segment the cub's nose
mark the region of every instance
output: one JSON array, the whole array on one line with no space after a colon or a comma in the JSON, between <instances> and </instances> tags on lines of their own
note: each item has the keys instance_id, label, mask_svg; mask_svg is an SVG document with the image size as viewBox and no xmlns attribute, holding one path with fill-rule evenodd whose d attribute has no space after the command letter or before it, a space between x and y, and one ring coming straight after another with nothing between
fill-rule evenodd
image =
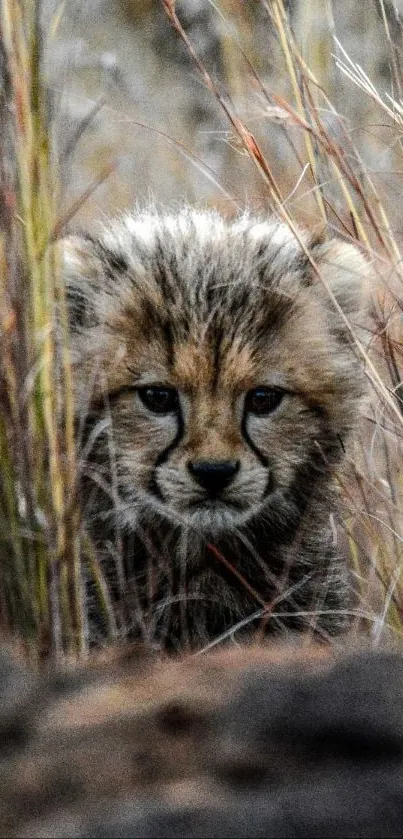
<instances>
[{"instance_id":1,"label":"cub's nose","mask_svg":"<svg viewBox=\"0 0 403 839\"><path fill-rule=\"evenodd\" d=\"M207 461L189 462L188 467L190 472L199 485L203 487L211 495L217 495L230 484L239 469L239 462L227 460L229 461Z\"/></svg>"}]
</instances>

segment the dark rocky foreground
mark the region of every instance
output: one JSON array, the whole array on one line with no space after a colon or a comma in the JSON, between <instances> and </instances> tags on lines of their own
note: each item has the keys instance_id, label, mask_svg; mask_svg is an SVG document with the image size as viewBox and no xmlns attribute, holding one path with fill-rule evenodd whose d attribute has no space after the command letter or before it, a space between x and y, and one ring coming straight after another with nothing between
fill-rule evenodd
<instances>
[{"instance_id":1,"label":"dark rocky foreground","mask_svg":"<svg viewBox=\"0 0 403 839\"><path fill-rule=\"evenodd\" d=\"M0 836L33 837L242 837L403 836L403 655L393 652L354 651L344 655L301 644L296 646L241 647L206 655L170 660L149 656L137 649L105 655L84 669L73 669L38 677L3 650L0 660Z\"/></svg>"}]
</instances>

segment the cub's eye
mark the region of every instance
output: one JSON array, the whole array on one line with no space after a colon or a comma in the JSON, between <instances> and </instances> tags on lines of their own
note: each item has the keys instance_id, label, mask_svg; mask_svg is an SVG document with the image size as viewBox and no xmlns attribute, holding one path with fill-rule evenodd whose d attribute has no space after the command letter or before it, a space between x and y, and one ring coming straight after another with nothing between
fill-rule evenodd
<instances>
[{"instance_id":1,"label":"cub's eye","mask_svg":"<svg viewBox=\"0 0 403 839\"><path fill-rule=\"evenodd\" d=\"M257 415L265 415L269 414L279 406L285 394L284 390L266 387L260 387L247 392L245 400L245 411Z\"/></svg>"},{"instance_id":2,"label":"cub's eye","mask_svg":"<svg viewBox=\"0 0 403 839\"><path fill-rule=\"evenodd\" d=\"M177 412L179 404L179 398L177 390L173 388L161 386L145 386L137 389L138 394L145 407L152 412L158 414L165 414Z\"/></svg>"}]
</instances>

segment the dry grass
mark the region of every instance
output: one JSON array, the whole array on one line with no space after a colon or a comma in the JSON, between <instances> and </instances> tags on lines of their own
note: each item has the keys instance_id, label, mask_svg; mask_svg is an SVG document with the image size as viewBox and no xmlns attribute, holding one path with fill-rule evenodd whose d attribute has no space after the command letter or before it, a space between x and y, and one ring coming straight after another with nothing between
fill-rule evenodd
<instances>
[{"instance_id":1,"label":"dry grass","mask_svg":"<svg viewBox=\"0 0 403 839\"><path fill-rule=\"evenodd\" d=\"M57 223L57 170L52 159L50 118L42 75L41 3L4 1L2 5L1 58L1 190L0 365L0 490L1 620L3 627L22 636L29 650L35 655L82 653L86 638L81 563L81 533L78 507L75 501L76 472L73 409L64 291L55 250L50 247ZM63 338L57 346L55 324L56 313Z\"/></svg>"},{"instance_id":2,"label":"dry grass","mask_svg":"<svg viewBox=\"0 0 403 839\"><path fill-rule=\"evenodd\" d=\"M112 634L116 624L106 584L84 530L77 501L77 470L64 292L55 251L48 246L79 205L79 201L61 220L58 216L57 168L51 148L52 127L42 75L41 0L2 0L0 43L1 100L0 115L0 406L0 623L4 630L20 633L28 650L35 656L84 655L89 645L83 579L84 565L92 576ZM400 243L393 230L394 198L376 178L357 150L347 121L335 110L321 81L321 63L334 64L328 43L314 54L312 68L307 64L291 28L283 0L261 0L261 6L276 37L282 62L278 70L288 81L288 96L280 96L267 89L241 44L242 19L237 4L223 3L215 10L222 18L227 64L250 81L250 99L258 102L260 122L275 121L294 153L296 187L288 197L258 139L223 91L222 80L215 81L183 28L174 0L164 0L165 9L176 31L185 44L207 88L226 114L232 141L253 162L260 177L266 204L283 218L297 237L298 205L293 200L303 181L313 226L358 242L374 265L376 279L372 323L365 346L355 337L354 324L348 324L371 385L371 398L353 466L356 478L340 487L345 503L344 527L362 596L358 617L364 617L376 644L389 628L401 635L403 627L403 534L401 520L403 492L401 472L403 431L402 372L402 274ZM387 14L382 0L379 4L391 53L394 96L377 92L360 67L353 63L340 45L335 44L336 62L352 86L352 95L369 98L379 111L379 119L393 135L396 157L402 156L403 105L399 96L403 87L399 51L391 36ZM228 34L234 21L238 26L238 36ZM327 19L331 21L331 2L325 3ZM56 317L62 339L56 341Z\"/></svg>"}]
</instances>

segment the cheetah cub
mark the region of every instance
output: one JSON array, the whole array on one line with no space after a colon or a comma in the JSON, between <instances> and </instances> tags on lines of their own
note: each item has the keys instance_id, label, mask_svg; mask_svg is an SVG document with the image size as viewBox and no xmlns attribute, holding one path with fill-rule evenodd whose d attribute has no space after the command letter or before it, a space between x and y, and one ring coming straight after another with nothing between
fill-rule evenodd
<instances>
[{"instance_id":1,"label":"cheetah cub","mask_svg":"<svg viewBox=\"0 0 403 839\"><path fill-rule=\"evenodd\" d=\"M351 591L346 561L339 556L331 521L337 505L337 480L365 391L365 377L353 349L349 330L312 265L312 259L354 329L358 329L365 302L367 263L353 244L313 239L304 231L297 237L280 221L256 219L246 214L230 223L214 212L183 209L175 213L142 212L119 219L99 236L71 236L62 242L71 329L71 343L78 437L81 447L83 513L106 571L122 631L172 648L200 645L234 633L311 628L325 636L342 630L346 623ZM100 614L94 620L94 634L103 633Z\"/></svg>"}]
</instances>

